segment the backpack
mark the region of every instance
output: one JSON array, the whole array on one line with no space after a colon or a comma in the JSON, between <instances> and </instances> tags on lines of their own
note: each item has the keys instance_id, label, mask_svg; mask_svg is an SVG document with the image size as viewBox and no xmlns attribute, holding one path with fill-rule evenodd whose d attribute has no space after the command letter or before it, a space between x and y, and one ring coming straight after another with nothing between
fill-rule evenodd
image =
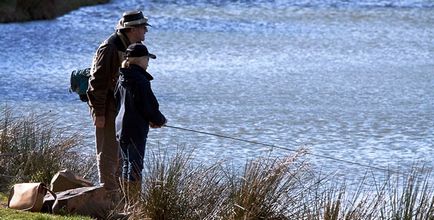
<instances>
[{"instance_id":1,"label":"backpack","mask_svg":"<svg viewBox=\"0 0 434 220\"><path fill-rule=\"evenodd\" d=\"M85 68L87 69L79 69L72 71L70 78L70 87L69 91L77 93L79 96L80 100L84 102L88 102L88 100L86 92L88 88L88 83L90 76L90 68Z\"/></svg>"}]
</instances>

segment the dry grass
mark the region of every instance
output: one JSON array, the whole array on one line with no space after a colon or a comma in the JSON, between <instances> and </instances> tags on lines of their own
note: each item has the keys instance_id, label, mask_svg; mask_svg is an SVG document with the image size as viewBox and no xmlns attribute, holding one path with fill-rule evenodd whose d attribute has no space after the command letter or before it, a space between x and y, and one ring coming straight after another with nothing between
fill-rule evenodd
<instances>
[{"instance_id":1,"label":"dry grass","mask_svg":"<svg viewBox=\"0 0 434 220\"><path fill-rule=\"evenodd\" d=\"M158 219L219 219L230 220L263 219L350 220L354 219L373 220L382 219L387 220L434 219L434 192L433 187L428 180L430 175L417 169L409 175L387 175L379 182L372 176L366 174L355 189L348 189L344 183L337 183L331 180L333 176L319 177L311 171L308 163L303 160L306 150L300 149L297 153L279 158L271 157L249 160L243 169L237 168L229 170L227 161L209 165L199 164L191 158L192 153L179 149L172 157L166 152L151 152L150 159L146 162L143 199L138 210L131 219L143 218Z\"/></svg>"},{"instance_id":2,"label":"dry grass","mask_svg":"<svg viewBox=\"0 0 434 220\"><path fill-rule=\"evenodd\" d=\"M282 219L293 214L293 210L297 209L303 205L301 202L304 195L310 184L312 176L309 170L308 164L302 160L305 151L300 149L296 154L281 158L260 158L248 161L243 172L238 176L232 175L228 182L230 191L229 197L229 201L231 205L231 212L229 216L225 216L226 219Z\"/></svg>"},{"instance_id":3,"label":"dry grass","mask_svg":"<svg viewBox=\"0 0 434 220\"><path fill-rule=\"evenodd\" d=\"M77 174L84 174L90 170L92 166L92 160L79 153L80 147L80 135L74 135L66 136L61 129L55 128L52 115L32 115L27 117L17 116L13 116L11 108L6 108L2 110L0 118L0 191L6 191L13 183L24 182L43 182L48 184L55 173L62 169L68 169Z\"/></svg>"},{"instance_id":4,"label":"dry grass","mask_svg":"<svg viewBox=\"0 0 434 220\"><path fill-rule=\"evenodd\" d=\"M173 156L168 158L167 153L155 152L150 152L149 160L145 161L146 169L144 177L144 185L143 202L142 207L147 217L154 219L215 219L214 217L219 215L224 202L222 195L225 191L223 183L224 175L219 168L219 164L208 166L197 164L193 165L191 154L179 149Z\"/></svg>"}]
</instances>

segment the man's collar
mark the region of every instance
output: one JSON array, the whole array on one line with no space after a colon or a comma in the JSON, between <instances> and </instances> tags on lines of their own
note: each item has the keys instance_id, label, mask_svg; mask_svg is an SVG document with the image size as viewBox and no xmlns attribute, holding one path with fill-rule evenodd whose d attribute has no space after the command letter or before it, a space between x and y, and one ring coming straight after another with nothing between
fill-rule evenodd
<instances>
[{"instance_id":1,"label":"man's collar","mask_svg":"<svg viewBox=\"0 0 434 220\"><path fill-rule=\"evenodd\" d=\"M121 40L125 48L126 49L131 43L128 38L127 36L119 31L116 32L116 33L119 37Z\"/></svg>"}]
</instances>

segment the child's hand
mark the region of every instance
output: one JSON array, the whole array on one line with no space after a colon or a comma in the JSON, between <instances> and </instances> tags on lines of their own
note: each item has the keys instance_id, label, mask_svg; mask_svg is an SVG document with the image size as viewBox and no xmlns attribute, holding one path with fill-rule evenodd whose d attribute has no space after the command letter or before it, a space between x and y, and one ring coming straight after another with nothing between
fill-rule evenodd
<instances>
[{"instance_id":1,"label":"child's hand","mask_svg":"<svg viewBox=\"0 0 434 220\"><path fill-rule=\"evenodd\" d=\"M151 122L149 122L150 127L153 128L160 128L164 126L165 124L166 126L167 120L168 119L164 118L165 121L164 122L162 125L157 125Z\"/></svg>"},{"instance_id":2,"label":"child's hand","mask_svg":"<svg viewBox=\"0 0 434 220\"><path fill-rule=\"evenodd\" d=\"M163 126L159 126L151 122L149 122L150 127L153 128L160 128Z\"/></svg>"}]
</instances>

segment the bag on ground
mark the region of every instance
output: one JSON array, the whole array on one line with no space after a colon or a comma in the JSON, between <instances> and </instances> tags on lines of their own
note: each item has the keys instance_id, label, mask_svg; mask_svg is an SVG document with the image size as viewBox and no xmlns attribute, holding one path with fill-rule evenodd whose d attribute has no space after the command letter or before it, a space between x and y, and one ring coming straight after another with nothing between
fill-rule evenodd
<instances>
[{"instance_id":1,"label":"bag on ground","mask_svg":"<svg viewBox=\"0 0 434 220\"><path fill-rule=\"evenodd\" d=\"M44 197L47 193L48 189L43 183L20 183L16 184L11 188L8 200L8 207L12 209L28 211L37 212L41 211L42 206ZM53 192L53 198L55 196Z\"/></svg>"},{"instance_id":2,"label":"bag on ground","mask_svg":"<svg viewBox=\"0 0 434 220\"><path fill-rule=\"evenodd\" d=\"M107 193L105 189L101 186L93 186L89 187L82 187L68 190L56 193L57 198L55 198L51 195L47 195L44 199L44 207L51 207L51 210L44 210L56 214L74 214L90 216L96 218L106 218L109 214L111 202L106 198Z\"/></svg>"},{"instance_id":3,"label":"bag on ground","mask_svg":"<svg viewBox=\"0 0 434 220\"><path fill-rule=\"evenodd\" d=\"M76 188L93 186L92 182L81 177L77 176L70 171L65 169L60 171L54 175L51 181L50 185L50 189L54 192L58 192Z\"/></svg>"}]
</instances>

